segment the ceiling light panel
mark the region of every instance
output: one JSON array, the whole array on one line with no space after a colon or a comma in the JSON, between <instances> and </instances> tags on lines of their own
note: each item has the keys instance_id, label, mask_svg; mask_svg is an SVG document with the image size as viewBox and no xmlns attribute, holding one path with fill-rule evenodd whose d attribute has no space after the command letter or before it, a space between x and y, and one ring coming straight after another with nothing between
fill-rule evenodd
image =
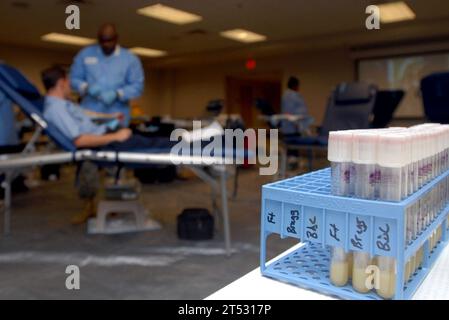
<instances>
[{"instance_id":1,"label":"ceiling light panel","mask_svg":"<svg viewBox=\"0 0 449 320\"><path fill-rule=\"evenodd\" d=\"M395 2L382 4L378 5L380 12L380 19L382 23L391 23L415 19L416 15L410 7L403 1L398 1L400 2Z\"/></svg>"},{"instance_id":2,"label":"ceiling light panel","mask_svg":"<svg viewBox=\"0 0 449 320\"><path fill-rule=\"evenodd\" d=\"M165 51L148 48L140 47L134 47L129 50L138 55L146 57L153 57L153 58L157 57L161 57L167 55L167 52Z\"/></svg>"},{"instance_id":3,"label":"ceiling light panel","mask_svg":"<svg viewBox=\"0 0 449 320\"><path fill-rule=\"evenodd\" d=\"M174 8L160 4L157 4L149 6L137 10L137 13L143 15L153 18L165 21L171 23L181 25L197 22L202 20L201 16Z\"/></svg>"},{"instance_id":4,"label":"ceiling light panel","mask_svg":"<svg viewBox=\"0 0 449 320\"><path fill-rule=\"evenodd\" d=\"M66 34L57 33L53 32L54 33L49 33L42 36L40 40L51 42L61 43L65 44L81 46L85 46L91 44L95 42L95 39L70 35Z\"/></svg>"},{"instance_id":5,"label":"ceiling light panel","mask_svg":"<svg viewBox=\"0 0 449 320\"><path fill-rule=\"evenodd\" d=\"M267 37L263 35L250 31L242 29L232 29L234 30L229 30L221 32L220 35L226 38L237 41L245 43L252 43L256 42L265 41L267 40Z\"/></svg>"}]
</instances>

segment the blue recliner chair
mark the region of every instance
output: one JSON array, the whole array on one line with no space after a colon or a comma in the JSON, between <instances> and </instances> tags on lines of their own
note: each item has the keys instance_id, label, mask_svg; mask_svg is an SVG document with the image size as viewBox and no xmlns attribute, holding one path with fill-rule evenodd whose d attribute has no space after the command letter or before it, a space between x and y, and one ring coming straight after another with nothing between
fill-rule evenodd
<instances>
[{"instance_id":1,"label":"blue recliner chair","mask_svg":"<svg viewBox=\"0 0 449 320\"><path fill-rule=\"evenodd\" d=\"M435 73L425 77L421 81L421 91L425 115L430 122L434 122L446 124L449 124L449 72L441 72L439 73Z\"/></svg>"},{"instance_id":2,"label":"blue recliner chair","mask_svg":"<svg viewBox=\"0 0 449 320\"><path fill-rule=\"evenodd\" d=\"M376 100L377 88L373 85L365 83L356 82L352 83L341 83L334 89L329 98L327 107L322 126L318 130L318 136L289 136L282 139L283 146L281 156L281 164L280 175L284 178L287 165L287 154L289 150L305 150L308 154L308 168L311 172L313 161L313 150L327 150L327 145L328 135L330 131L355 129L366 129L370 127L370 117Z\"/></svg>"},{"instance_id":3,"label":"blue recliner chair","mask_svg":"<svg viewBox=\"0 0 449 320\"><path fill-rule=\"evenodd\" d=\"M402 100L404 96L405 92L402 90L380 90L377 92L375 104L373 110L373 115L374 117L371 123L371 128L386 128L393 118L394 113Z\"/></svg>"},{"instance_id":4,"label":"blue recliner chair","mask_svg":"<svg viewBox=\"0 0 449 320\"><path fill-rule=\"evenodd\" d=\"M54 142L60 147L65 150L74 152L76 148L72 142L54 126L43 119L44 98L39 92L36 87L31 84L18 70L4 63L0 63L0 89L15 103L20 106L21 110L32 120L39 125L35 133L23 151L25 153L33 150L30 150L43 131L53 138Z\"/></svg>"}]
</instances>

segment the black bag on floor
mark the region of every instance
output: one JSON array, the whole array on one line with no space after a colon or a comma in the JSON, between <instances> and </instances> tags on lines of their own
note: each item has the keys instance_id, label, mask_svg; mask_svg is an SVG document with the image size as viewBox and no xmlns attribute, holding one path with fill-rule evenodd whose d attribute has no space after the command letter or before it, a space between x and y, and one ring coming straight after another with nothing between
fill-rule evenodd
<instances>
[{"instance_id":1,"label":"black bag on floor","mask_svg":"<svg viewBox=\"0 0 449 320\"><path fill-rule=\"evenodd\" d=\"M184 209L182 213L178 216L177 221L177 231L179 239L188 240L209 240L213 238L214 228L214 218L207 209L199 208L191 208L187 209Z\"/></svg>"},{"instance_id":2,"label":"black bag on floor","mask_svg":"<svg viewBox=\"0 0 449 320\"><path fill-rule=\"evenodd\" d=\"M138 168L134 169L134 175L141 183L146 184L150 184L158 182L161 183L167 183L171 182L175 180L177 176L176 167L172 165L156 165L150 167L150 166L143 168Z\"/></svg>"},{"instance_id":3,"label":"black bag on floor","mask_svg":"<svg viewBox=\"0 0 449 320\"><path fill-rule=\"evenodd\" d=\"M60 178L60 165L56 165L52 164L53 165L45 165L41 167L41 179L45 181L54 180L59 180Z\"/></svg>"}]
</instances>

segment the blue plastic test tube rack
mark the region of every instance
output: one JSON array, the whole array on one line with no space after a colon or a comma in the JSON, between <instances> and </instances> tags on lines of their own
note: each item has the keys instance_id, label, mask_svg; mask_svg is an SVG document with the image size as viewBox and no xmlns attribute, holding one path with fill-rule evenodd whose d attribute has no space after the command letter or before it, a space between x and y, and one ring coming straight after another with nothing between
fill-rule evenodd
<instances>
[{"instance_id":1,"label":"blue plastic test tube rack","mask_svg":"<svg viewBox=\"0 0 449 320\"><path fill-rule=\"evenodd\" d=\"M397 263L396 290L394 299L410 299L429 272L432 266L448 242L448 221L449 203L445 204L443 209L427 227L411 243L406 243L406 209L427 194L439 183L445 181L449 174L449 170L434 179L412 195L400 202L388 202L335 196L331 195L330 176L330 168L277 182L264 185L262 189L261 242L260 264L262 274L268 277L346 299L381 299L374 290L366 294L359 293L353 289L350 283L342 288L332 285L329 279L330 246L341 246L347 251L361 251L368 252L373 256L395 256ZM300 240L305 244L295 251L267 265L266 260L267 239L270 234L279 234L281 238L292 237ZM424 262L405 285L403 280L405 263L424 245ZM439 226L443 226L441 240L433 251L429 250L428 239Z\"/></svg>"}]
</instances>

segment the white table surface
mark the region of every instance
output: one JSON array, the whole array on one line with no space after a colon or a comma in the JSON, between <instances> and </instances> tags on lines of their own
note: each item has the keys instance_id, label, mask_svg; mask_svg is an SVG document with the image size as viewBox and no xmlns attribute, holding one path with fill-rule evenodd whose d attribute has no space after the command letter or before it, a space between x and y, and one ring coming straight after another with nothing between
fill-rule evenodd
<instances>
[{"instance_id":1,"label":"white table surface","mask_svg":"<svg viewBox=\"0 0 449 320\"><path fill-rule=\"evenodd\" d=\"M206 298L206 300L301 300L334 300L336 298L305 289L289 284L278 281L262 276L259 267L211 295ZM425 300L429 299L436 300L449 300L449 244L439 257L431 271L418 289L413 297L416 300ZM298 244L283 253L269 262L270 263L291 252L302 245Z\"/></svg>"}]
</instances>

